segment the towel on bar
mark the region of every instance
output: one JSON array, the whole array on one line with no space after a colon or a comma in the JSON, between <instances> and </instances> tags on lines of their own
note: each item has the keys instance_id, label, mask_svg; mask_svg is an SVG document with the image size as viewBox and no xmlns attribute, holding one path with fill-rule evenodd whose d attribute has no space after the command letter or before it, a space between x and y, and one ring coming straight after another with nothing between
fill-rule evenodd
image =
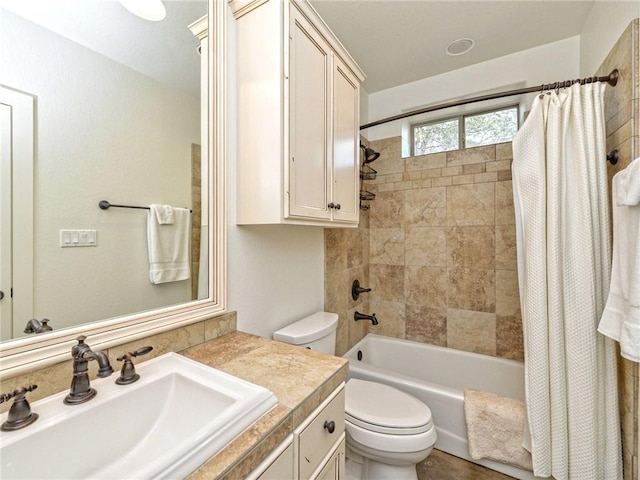
<instances>
[{"instance_id":1,"label":"towel on bar","mask_svg":"<svg viewBox=\"0 0 640 480\"><path fill-rule=\"evenodd\" d=\"M640 158L637 158L625 169L614 175L612 186L612 195L615 202L613 209L613 248L611 280L608 298L598 328L599 332L620 342L621 355L629 360L640 362Z\"/></svg>"},{"instance_id":2,"label":"towel on bar","mask_svg":"<svg viewBox=\"0 0 640 480\"><path fill-rule=\"evenodd\" d=\"M173 211L173 207L169 205L151 205L150 209L156 217L158 224L162 225L175 223L175 217Z\"/></svg>"},{"instance_id":3,"label":"towel on bar","mask_svg":"<svg viewBox=\"0 0 640 480\"><path fill-rule=\"evenodd\" d=\"M190 278L189 256L190 228L191 215L188 209L155 204L150 206L147 224L149 259L150 268L149 277L151 284L157 284L185 280Z\"/></svg>"},{"instance_id":4,"label":"towel on bar","mask_svg":"<svg viewBox=\"0 0 640 480\"><path fill-rule=\"evenodd\" d=\"M619 206L636 206L640 204L640 157L639 157L623 170L616 174L614 182L617 183L617 192L615 196L616 204Z\"/></svg>"},{"instance_id":5,"label":"towel on bar","mask_svg":"<svg viewBox=\"0 0 640 480\"><path fill-rule=\"evenodd\" d=\"M485 458L532 471L531 454L522 446L525 427L525 405L523 401L477 390L464 389L464 407L468 438L468 448L471 457L476 460Z\"/></svg>"}]
</instances>

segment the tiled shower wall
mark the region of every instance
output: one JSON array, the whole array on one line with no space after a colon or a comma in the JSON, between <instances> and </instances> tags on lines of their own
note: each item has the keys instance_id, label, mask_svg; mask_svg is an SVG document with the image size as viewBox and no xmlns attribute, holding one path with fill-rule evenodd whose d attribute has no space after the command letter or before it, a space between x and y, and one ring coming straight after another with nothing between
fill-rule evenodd
<instances>
[{"instance_id":1,"label":"tiled shower wall","mask_svg":"<svg viewBox=\"0 0 640 480\"><path fill-rule=\"evenodd\" d=\"M371 142L371 147L382 154L372 166L379 172L376 180L364 183L366 188L377 194L371 205L369 222L370 250L370 311L376 313L380 323L369 332L514 359L523 359L523 350L516 265L515 230L510 165L512 156L510 143L401 159L401 137Z\"/></svg>"},{"instance_id":2,"label":"tiled shower wall","mask_svg":"<svg viewBox=\"0 0 640 480\"><path fill-rule=\"evenodd\" d=\"M515 230L510 165L512 156L510 143L402 159L400 137L371 142L371 148L381 153L380 158L370 165L378 171L377 179L364 182L363 188L377 194L369 211L362 212L359 229L325 229L325 308L340 315L337 350L341 355L368 332L521 360L523 352L516 265ZM351 282L355 277L372 290L355 303L350 296ZM380 325L356 323L352 315L357 309L365 313L376 313Z\"/></svg>"},{"instance_id":3,"label":"tiled shower wall","mask_svg":"<svg viewBox=\"0 0 640 480\"><path fill-rule=\"evenodd\" d=\"M617 164L607 166L611 185L612 176L626 167L634 159L640 157L640 43L639 22L638 18L629 25L598 70L597 75L607 75L616 67L620 73L620 78L616 87L607 89L605 93L605 104L607 147L607 152L617 148L620 157ZM622 432L624 469L624 480L639 480L638 458L638 404L639 398L638 363L629 361L618 355L618 377Z\"/></svg>"},{"instance_id":4,"label":"tiled shower wall","mask_svg":"<svg viewBox=\"0 0 640 480\"><path fill-rule=\"evenodd\" d=\"M357 279L363 288L369 287L369 217L368 212L362 210L358 229L345 228L325 229L325 310L337 313L339 318L336 347L336 355L342 355L367 334L367 324L363 321L355 322L354 317L355 312L369 313L369 293L360 294L357 300L353 299L351 293L353 281Z\"/></svg>"}]
</instances>

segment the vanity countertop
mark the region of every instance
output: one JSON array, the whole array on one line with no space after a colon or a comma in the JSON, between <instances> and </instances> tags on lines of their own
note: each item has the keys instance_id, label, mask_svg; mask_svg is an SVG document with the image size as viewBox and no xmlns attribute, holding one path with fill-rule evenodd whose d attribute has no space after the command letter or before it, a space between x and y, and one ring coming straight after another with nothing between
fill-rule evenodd
<instances>
[{"instance_id":1,"label":"vanity countertop","mask_svg":"<svg viewBox=\"0 0 640 480\"><path fill-rule=\"evenodd\" d=\"M180 352L187 357L266 388L275 394L279 403L226 447L189 476L189 480L221 478L227 479L244 478L302 422L340 383L346 380L348 371L348 362L344 359L241 332L234 332Z\"/></svg>"}]
</instances>

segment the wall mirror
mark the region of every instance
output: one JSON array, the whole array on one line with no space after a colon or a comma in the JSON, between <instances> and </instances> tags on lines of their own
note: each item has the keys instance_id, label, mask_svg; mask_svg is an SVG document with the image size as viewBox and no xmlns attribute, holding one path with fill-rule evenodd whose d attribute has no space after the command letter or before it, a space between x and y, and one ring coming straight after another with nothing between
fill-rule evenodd
<instances>
[{"instance_id":1,"label":"wall mirror","mask_svg":"<svg viewBox=\"0 0 640 480\"><path fill-rule=\"evenodd\" d=\"M85 335L102 348L208 317L224 309L224 208L222 160L224 152L224 2L206 0L158 2L166 12L162 20L150 21L133 14L118 0L4 0L0 12L0 119L2 127L0 185L0 290L4 295L0 302L0 377L55 361L68 350L77 334ZM153 284L149 278L148 205L164 204L191 209L188 231L189 279ZM53 330L38 334L24 332L28 321L46 319ZM117 205L143 208L98 208L101 199Z\"/></svg>"}]
</instances>

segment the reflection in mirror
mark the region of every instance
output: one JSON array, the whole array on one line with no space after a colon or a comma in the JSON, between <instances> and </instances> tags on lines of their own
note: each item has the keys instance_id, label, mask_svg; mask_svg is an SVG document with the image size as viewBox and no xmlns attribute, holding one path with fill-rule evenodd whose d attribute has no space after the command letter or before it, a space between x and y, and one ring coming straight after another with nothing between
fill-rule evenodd
<instances>
[{"instance_id":1,"label":"reflection in mirror","mask_svg":"<svg viewBox=\"0 0 640 480\"><path fill-rule=\"evenodd\" d=\"M207 14L207 1L165 1L166 18L155 23L135 16L116 1L77 0L9 1L3 3L0 32L2 48L0 62L2 145L0 216L0 290L5 294L0 301L0 333L3 341L26 336L25 329L30 319L48 319L54 333L66 328L209 297L209 269L206 265L208 219L207 150L201 136L201 63L208 60L199 54L200 41L188 27ZM147 207L153 203L191 209L186 223L174 222L171 235L162 237L159 242L169 242L181 255L163 261L185 261L190 271L187 279L151 284L149 250L159 246L148 242L148 210L125 208L99 209L101 199L116 204ZM187 245L181 248L175 241L184 231Z\"/></svg>"}]
</instances>

